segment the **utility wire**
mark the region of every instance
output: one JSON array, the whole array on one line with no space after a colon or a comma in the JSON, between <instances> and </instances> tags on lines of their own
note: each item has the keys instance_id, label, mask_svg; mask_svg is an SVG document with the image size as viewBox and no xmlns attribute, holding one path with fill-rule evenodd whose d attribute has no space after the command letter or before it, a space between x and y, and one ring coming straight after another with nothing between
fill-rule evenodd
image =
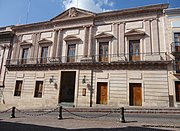
<instances>
[{"instance_id":1,"label":"utility wire","mask_svg":"<svg viewBox=\"0 0 180 131\"><path fill-rule=\"evenodd\" d=\"M31 0L29 0L27 11L26 24L27 24L29 16L29 12L30 8Z\"/></svg>"}]
</instances>

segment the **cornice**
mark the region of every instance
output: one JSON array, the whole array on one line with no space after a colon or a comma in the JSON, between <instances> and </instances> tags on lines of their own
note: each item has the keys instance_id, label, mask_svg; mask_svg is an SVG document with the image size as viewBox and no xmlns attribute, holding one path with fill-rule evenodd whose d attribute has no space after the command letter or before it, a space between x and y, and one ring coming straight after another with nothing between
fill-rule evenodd
<instances>
[{"instance_id":1,"label":"cornice","mask_svg":"<svg viewBox=\"0 0 180 131\"><path fill-rule=\"evenodd\" d=\"M35 71L44 70L51 70L68 69L88 69L103 69L108 70L125 69L129 69L142 70L146 69L147 70L153 70L151 69L158 70L166 70L168 64L172 62L170 61L149 61L135 62L131 61L133 62L110 62L112 63L104 62L106 63L94 62L96 63L91 62L83 63L84 62L78 63L55 63L37 64L29 64L9 65L5 65L9 72L10 71L27 71L31 70Z\"/></svg>"}]
</instances>

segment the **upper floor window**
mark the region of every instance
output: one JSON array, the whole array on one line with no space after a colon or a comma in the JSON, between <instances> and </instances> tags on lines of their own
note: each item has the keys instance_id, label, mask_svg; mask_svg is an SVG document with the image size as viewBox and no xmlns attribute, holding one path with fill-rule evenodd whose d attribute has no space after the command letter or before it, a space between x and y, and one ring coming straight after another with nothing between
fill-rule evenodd
<instances>
[{"instance_id":1,"label":"upper floor window","mask_svg":"<svg viewBox=\"0 0 180 131\"><path fill-rule=\"evenodd\" d=\"M39 43L38 58L40 58L38 61L38 63L47 63L48 57L50 53L50 51L49 53L52 43L53 42L47 39L44 38L37 43Z\"/></svg>"},{"instance_id":2,"label":"upper floor window","mask_svg":"<svg viewBox=\"0 0 180 131\"><path fill-rule=\"evenodd\" d=\"M140 59L140 40L130 40L129 43L129 60L135 61L139 61Z\"/></svg>"},{"instance_id":3,"label":"upper floor window","mask_svg":"<svg viewBox=\"0 0 180 131\"><path fill-rule=\"evenodd\" d=\"M42 47L41 54L41 63L47 63L48 53L48 46L44 46L46 47Z\"/></svg>"},{"instance_id":4,"label":"upper floor window","mask_svg":"<svg viewBox=\"0 0 180 131\"><path fill-rule=\"evenodd\" d=\"M179 52L180 50L180 33L174 33L174 40L175 46L175 50Z\"/></svg>"},{"instance_id":5,"label":"upper floor window","mask_svg":"<svg viewBox=\"0 0 180 131\"><path fill-rule=\"evenodd\" d=\"M109 47L109 43L107 42L100 42L99 45L99 61L102 62L108 62L108 55Z\"/></svg>"},{"instance_id":6,"label":"upper floor window","mask_svg":"<svg viewBox=\"0 0 180 131\"><path fill-rule=\"evenodd\" d=\"M22 53L22 58L21 62L22 64L26 64L27 62L28 54L28 50L30 49L26 48L23 48Z\"/></svg>"},{"instance_id":7,"label":"upper floor window","mask_svg":"<svg viewBox=\"0 0 180 131\"><path fill-rule=\"evenodd\" d=\"M16 81L15 89L14 96L21 96L21 92L22 86L23 81L21 80L17 80L19 81Z\"/></svg>"},{"instance_id":8,"label":"upper floor window","mask_svg":"<svg viewBox=\"0 0 180 131\"><path fill-rule=\"evenodd\" d=\"M67 58L67 62L75 62L75 54L76 44L70 44L68 45Z\"/></svg>"},{"instance_id":9,"label":"upper floor window","mask_svg":"<svg viewBox=\"0 0 180 131\"><path fill-rule=\"evenodd\" d=\"M174 41L175 43L179 43L180 41L180 33L174 33Z\"/></svg>"},{"instance_id":10,"label":"upper floor window","mask_svg":"<svg viewBox=\"0 0 180 131\"><path fill-rule=\"evenodd\" d=\"M34 96L35 97L42 97L43 83L43 81L36 81L35 91Z\"/></svg>"},{"instance_id":11,"label":"upper floor window","mask_svg":"<svg viewBox=\"0 0 180 131\"><path fill-rule=\"evenodd\" d=\"M176 71L176 73L180 73L180 59L177 59L176 57L175 61Z\"/></svg>"}]
</instances>

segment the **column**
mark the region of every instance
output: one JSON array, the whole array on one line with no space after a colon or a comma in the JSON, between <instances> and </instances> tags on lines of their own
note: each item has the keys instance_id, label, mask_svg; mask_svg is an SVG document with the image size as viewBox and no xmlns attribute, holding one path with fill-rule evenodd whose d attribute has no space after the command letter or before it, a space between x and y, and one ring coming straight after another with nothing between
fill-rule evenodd
<instances>
[{"instance_id":1,"label":"column","mask_svg":"<svg viewBox=\"0 0 180 131\"><path fill-rule=\"evenodd\" d=\"M146 53L152 53L152 48L151 35L151 22L152 21L148 20L143 21L145 22L145 30L147 37L145 39L145 43L146 41L145 45L146 49Z\"/></svg>"},{"instance_id":2,"label":"column","mask_svg":"<svg viewBox=\"0 0 180 131\"><path fill-rule=\"evenodd\" d=\"M120 55L125 54L125 38L124 34L125 30L125 24L123 21L121 24L120 22L119 29L119 38L120 36L119 43L119 53Z\"/></svg>"},{"instance_id":3,"label":"column","mask_svg":"<svg viewBox=\"0 0 180 131\"><path fill-rule=\"evenodd\" d=\"M153 52L159 52L160 51L159 42L159 38L158 25L158 20L157 19L153 19L152 22L152 29L151 27L152 33L152 38L153 48Z\"/></svg>"}]
</instances>

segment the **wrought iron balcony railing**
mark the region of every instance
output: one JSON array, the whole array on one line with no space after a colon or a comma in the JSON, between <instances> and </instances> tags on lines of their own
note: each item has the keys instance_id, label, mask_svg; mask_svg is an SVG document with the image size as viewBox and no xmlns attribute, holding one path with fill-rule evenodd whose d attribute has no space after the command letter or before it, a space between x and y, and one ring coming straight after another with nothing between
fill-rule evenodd
<instances>
[{"instance_id":1,"label":"wrought iron balcony railing","mask_svg":"<svg viewBox=\"0 0 180 131\"><path fill-rule=\"evenodd\" d=\"M103 63L120 62L131 62L148 61L171 61L172 59L168 56L166 52L157 52L155 53L140 53L122 54L116 54L98 55L94 55L89 57L85 57L81 55L79 56L69 56L57 57L39 58L19 59L13 59L7 60L7 65L18 65L35 64L43 64L60 63L91 63L96 62Z\"/></svg>"}]
</instances>

